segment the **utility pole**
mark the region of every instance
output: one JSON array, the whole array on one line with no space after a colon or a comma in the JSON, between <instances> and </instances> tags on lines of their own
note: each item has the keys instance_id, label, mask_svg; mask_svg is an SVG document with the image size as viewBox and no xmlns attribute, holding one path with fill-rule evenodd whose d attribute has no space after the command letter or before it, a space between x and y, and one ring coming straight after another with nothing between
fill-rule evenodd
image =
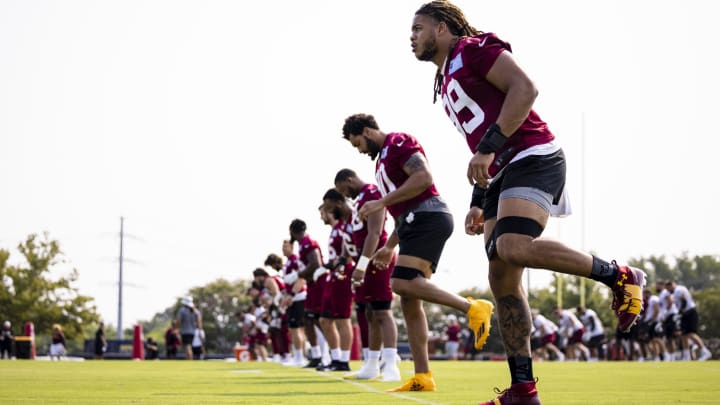
<instances>
[{"instance_id":1,"label":"utility pole","mask_svg":"<svg viewBox=\"0 0 720 405\"><path fill-rule=\"evenodd\" d=\"M124 219L121 215L120 220L120 237L119 260L119 270L118 293L118 310L117 329L117 333L116 335L119 340L123 338L122 317L122 310L123 302L122 304L123 290L123 246L124 232L123 228L124 224Z\"/></svg>"},{"instance_id":2,"label":"utility pole","mask_svg":"<svg viewBox=\"0 0 720 405\"><path fill-rule=\"evenodd\" d=\"M586 207L587 209L586 200L586 170L585 172L586 165L585 140L586 136L585 131L585 115L584 111L581 115L581 170L581 215L581 247L583 251L586 251L586 239L585 241L586 233ZM586 281L585 277L580 277L580 306L585 307L586 305Z\"/></svg>"}]
</instances>

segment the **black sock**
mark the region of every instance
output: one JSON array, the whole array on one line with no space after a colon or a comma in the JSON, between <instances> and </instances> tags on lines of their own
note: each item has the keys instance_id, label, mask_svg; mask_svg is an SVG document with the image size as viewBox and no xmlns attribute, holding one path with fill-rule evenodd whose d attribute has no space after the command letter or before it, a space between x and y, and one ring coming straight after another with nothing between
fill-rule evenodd
<instances>
[{"instance_id":1,"label":"black sock","mask_svg":"<svg viewBox=\"0 0 720 405\"><path fill-rule=\"evenodd\" d=\"M511 376L511 383L513 384L529 382L535 381L534 380L532 368L532 360L530 357L518 356L508 357L508 362L510 370Z\"/></svg>"},{"instance_id":2,"label":"black sock","mask_svg":"<svg viewBox=\"0 0 720 405\"><path fill-rule=\"evenodd\" d=\"M591 273L589 278L601 282L609 287L612 287L617 278L618 272L618 267L613 263L608 263L603 260L593 256L593 260Z\"/></svg>"}]
</instances>

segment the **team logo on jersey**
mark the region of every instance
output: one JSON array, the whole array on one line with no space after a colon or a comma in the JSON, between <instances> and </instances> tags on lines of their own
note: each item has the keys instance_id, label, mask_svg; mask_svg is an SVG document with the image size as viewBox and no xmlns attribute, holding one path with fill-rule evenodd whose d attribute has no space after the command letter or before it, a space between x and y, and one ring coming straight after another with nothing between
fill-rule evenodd
<instances>
[{"instance_id":1,"label":"team logo on jersey","mask_svg":"<svg viewBox=\"0 0 720 405\"><path fill-rule=\"evenodd\" d=\"M478 43L478 47L483 47L487 39L487 37L485 37L479 42Z\"/></svg>"},{"instance_id":2,"label":"team logo on jersey","mask_svg":"<svg viewBox=\"0 0 720 405\"><path fill-rule=\"evenodd\" d=\"M457 54L456 57L451 60L449 66L449 74L452 74L457 71L463 67L463 63L462 59L461 54Z\"/></svg>"},{"instance_id":3,"label":"team logo on jersey","mask_svg":"<svg viewBox=\"0 0 720 405\"><path fill-rule=\"evenodd\" d=\"M387 154L388 148L387 146L383 148L381 152L381 159L385 159Z\"/></svg>"}]
</instances>

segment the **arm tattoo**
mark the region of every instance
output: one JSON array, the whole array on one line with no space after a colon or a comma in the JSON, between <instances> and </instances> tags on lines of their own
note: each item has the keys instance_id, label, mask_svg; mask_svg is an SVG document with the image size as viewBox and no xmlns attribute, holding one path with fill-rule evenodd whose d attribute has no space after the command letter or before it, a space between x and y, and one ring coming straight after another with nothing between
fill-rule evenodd
<instances>
[{"instance_id":1,"label":"arm tattoo","mask_svg":"<svg viewBox=\"0 0 720 405\"><path fill-rule=\"evenodd\" d=\"M410 174L419 171L427 171L427 164L426 160L422 154L418 152L414 154L408 158L404 165L404 169Z\"/></svg>"},{"instance_id":2,"label":"arm tattoo","mask_svg":"<svg viewBox=\"0 0 720 405\"><path fill-rule=\"evenodd\" d=\"M497 300L498 306L497 310L499 322L499 326L507 356L530 356L530 337L532 321L528 304L524 298L512 295L507 295Z\"/></svg>"}]
</instances>

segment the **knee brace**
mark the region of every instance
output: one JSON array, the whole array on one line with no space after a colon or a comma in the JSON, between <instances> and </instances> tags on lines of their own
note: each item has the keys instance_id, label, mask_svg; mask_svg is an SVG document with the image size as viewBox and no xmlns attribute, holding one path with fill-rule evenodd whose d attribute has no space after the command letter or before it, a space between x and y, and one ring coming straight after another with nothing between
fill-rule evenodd
<instances>
[{"instance_id":1,"label":"knee brace","mask_svg":"<svg viewBox=\"0 0 720 405\"><path fill-rule=\"evenodd\" d=\"M418 277L425 277L424 273L417 269L401 266L395 266L391 278L397 278L407 280L412 280Z\"/></svg>"},{"instance_id":2,"label":"knee brace","mask_svg":"<svg viewBox=\"0 0 720 405\"><path fill-rule=\"evenodd\" d=\"M384 310L390 310L391 308L392 301L374 301L370 303L370 305L371 309L375 311Z\"/></svg>"},{"instance_id":3,"label":"knee brace","mask_svg":"<svg viewBox=\"0 0 720 405\"><path fill-rule=\"evenodd\" d=\"M486 244L486 252L489 260L492 260L497 251L496 246L496 241L499 236L505 233L510 233L521 234L530 236L534 239L541 235L543 231L543 227L536 221L530 218L514 216L504 217L498 220L494 228L491 236Z\"/></svg>"}]
</instances>

